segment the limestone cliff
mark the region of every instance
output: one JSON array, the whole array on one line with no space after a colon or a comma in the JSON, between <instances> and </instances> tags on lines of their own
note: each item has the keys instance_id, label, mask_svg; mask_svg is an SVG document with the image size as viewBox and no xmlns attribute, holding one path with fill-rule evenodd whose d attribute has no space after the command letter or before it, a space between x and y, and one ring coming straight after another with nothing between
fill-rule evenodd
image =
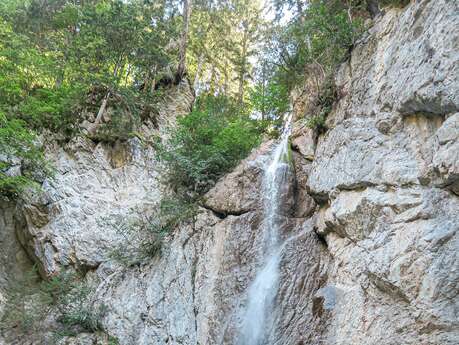
<instances>
[{"instance_id":1,"label":"limestone cliff","mask_svg":"<svg viewBox=\"0 0 459 345\"><path fill-rule=\"evenodd\" d=\"M450 0L420 0L402 9L390 10L376 18L368 34L353 48L349 61L342 65L336 77L339 98L327 120L328 131L318 136L304 125L305 114L297 111L292 140L295 175L290 177L292 187L285 190L288 195L282 228L284 239L290 238L282 254L280 285L276 299L276 327L270 333L269 344L290 345L310 344L339 345L451 345L459 343L458 301L459 271L457 254L459 243L459 4ZM154 210L162 192L152 150L136 139L112 147L79 138L62 147L49 147L48 155L56 167L55 178L45 181L41 197L31 196L16 205L0 205L0 307L4 287L36 262L43 276L50 276L66 266L85 272L87 281L96 287L93 304L108 307L101 321L102 329L122 345L198 345L235 344L240 309L246 304L247 289L254 277L261 248L261 221L263 213L261 177L274 142L266 142L208 192L197 218L170 235L161 256L128 268L117 263L108 253L125 240L107 219L138 219ZM191 106L192 94L182 87L167 100L162 117L163 121L185 111ZM82 333L63 340L63 344L110 344L105 334ZM38 337L21 335L13 329L0 338L0 344L44 344ZM146 134L157 130L148 122L142 130Z\"/></svg>"}]
</instances>

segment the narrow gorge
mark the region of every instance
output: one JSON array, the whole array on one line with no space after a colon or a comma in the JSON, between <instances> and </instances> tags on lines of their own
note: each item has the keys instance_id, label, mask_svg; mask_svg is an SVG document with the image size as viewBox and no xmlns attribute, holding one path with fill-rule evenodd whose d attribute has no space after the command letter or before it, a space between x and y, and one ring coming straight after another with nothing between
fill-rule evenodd
<instances>
[{"instance_id":1,"label":"narrow gorge","mask_svg":"<svg viewBox=\"0 0 459 345\"><path fill-rule=\"evenodd\" d=\"M43 136L46 158L54 165L54 177L42 180L42 193L29 192L16 201L0 201L0 317L6 312L8 286L21 281L34 268L45 280L65 270L82 272L85 284L91 288L89 308L101 311L96 330L79 329L75 334L63 334L59 344L75 345L459 345L459 2L454 0L413 0L403 7L387 9L376 16L367 32L356 42L334 76L337 98L325 121L325 130L310 129L306 121L317 105L310 91L317 80L307 79L305 88L291 94L290 120L286 118L284 131L278 140L265 137L262 143L203 195L196 213L165 236L161 254L126 266L114 258L114 249L129 250L127 243L136 246L136 239L126 237L118 228L152 216L168 189L161 177L154 146L145 145L139 137L167 136L163 129L192 110L196 95L188 79L169 87L162 98L157 120L143 120L138 136L111 145L82 135L63 143ZM13 327L0 332L0 345L50 345L50 330L58 320L51 312L43 321L43 328L26 334Z\"/></svg>"}]
</instances>

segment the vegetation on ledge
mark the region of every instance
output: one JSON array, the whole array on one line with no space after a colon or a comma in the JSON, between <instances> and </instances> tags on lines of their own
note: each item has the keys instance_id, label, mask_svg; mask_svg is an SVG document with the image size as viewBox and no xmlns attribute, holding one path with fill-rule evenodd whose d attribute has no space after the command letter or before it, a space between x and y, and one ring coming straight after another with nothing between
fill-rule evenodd
<instances>
[{"instance_id":1,"label":"vegetation on ledge","mask_svg":"<svg viewBox=\"0 0 459 345\"><path fill-rule=\"evenodd\" d=\"M5 331L12 328L17 329L26 334L34 335L35 339L47 344L57 344L62 337L74 336L82 332L98 332L102 330L100 322L105 312L105 306L95 307L91 305L91 296L93 292L78 274L64 271L46 280L42 280L38 275L35 268L25 274L22 279L10 283L6 291L6 301L0 331ZM53 325L48 335L44 331L51 323Z\"/></svg>"},{"instance_id":2,"label":"vegetation on ledge","mask_svg":"<svg viewBox=\"0 0 459 345\"><path fill-rule=\"evenodd\" d=\"M196 101L193 111L186 116L178 119L177 126L169 128L164 141L158 140L155 145L158 159L162 165L166 181L173 186L176 192L182 195L201 195L210 189L223 174L229 171L257 145L259 145L263 128L257 121L250 119L244 108L240 107L236 101L222 96L216 97L210 95L201 97Z\"/></svg>"}]
</instances>

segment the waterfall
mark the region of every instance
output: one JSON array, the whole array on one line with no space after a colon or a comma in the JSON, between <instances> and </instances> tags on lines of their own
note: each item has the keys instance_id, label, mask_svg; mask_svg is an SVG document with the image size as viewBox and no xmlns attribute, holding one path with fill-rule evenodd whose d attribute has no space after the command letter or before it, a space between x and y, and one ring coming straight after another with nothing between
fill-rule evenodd
<instances>
[{"instance_id":1,"label":"waterfall","mask_svg":"<svg viewBox=\"0 0 459 345\"><path fill-rule=\"evenodd\" d=\"M288 182L288 174L290 173L289 140L292 116L290 115L285 123L281 138L274 150L269 164L265 169L263 184L264 218L263 225L263 255L261 268L257 273L254 281L248 289L247 304L242 320L239 345L265 345L266 339L273 327L274 304L278 289L280 274L279 266L281 257L282 244L280 240L279 229L283 198L282 190Z\"/></svg>"}]
</instances>

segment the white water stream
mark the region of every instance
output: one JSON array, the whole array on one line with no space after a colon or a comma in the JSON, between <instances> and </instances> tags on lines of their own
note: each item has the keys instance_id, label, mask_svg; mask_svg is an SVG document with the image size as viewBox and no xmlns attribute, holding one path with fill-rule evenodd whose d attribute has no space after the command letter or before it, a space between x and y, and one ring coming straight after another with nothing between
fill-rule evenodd
<instances>
[{"instance_id":1,"label":"white water stream","mask_svg":"<svg viewBox=\"0 0 459 345\"><path fill-rule=\"evenodd\" d=\"M284 184L288 183L288 175L290 171L289 148L289 138L291 130L291 114L285 123L281 139L273 152L271 161L265 170L263 184L264 212L263 235L263 259L261 267L254 281L249 288L247 304L242 320L239 345L267 345L266 339L273 327L274 304L278 289L280 273L279 267L283 245L279 239L280 212L282 201L281 189Z\"/></svg>"}]
</instances>

